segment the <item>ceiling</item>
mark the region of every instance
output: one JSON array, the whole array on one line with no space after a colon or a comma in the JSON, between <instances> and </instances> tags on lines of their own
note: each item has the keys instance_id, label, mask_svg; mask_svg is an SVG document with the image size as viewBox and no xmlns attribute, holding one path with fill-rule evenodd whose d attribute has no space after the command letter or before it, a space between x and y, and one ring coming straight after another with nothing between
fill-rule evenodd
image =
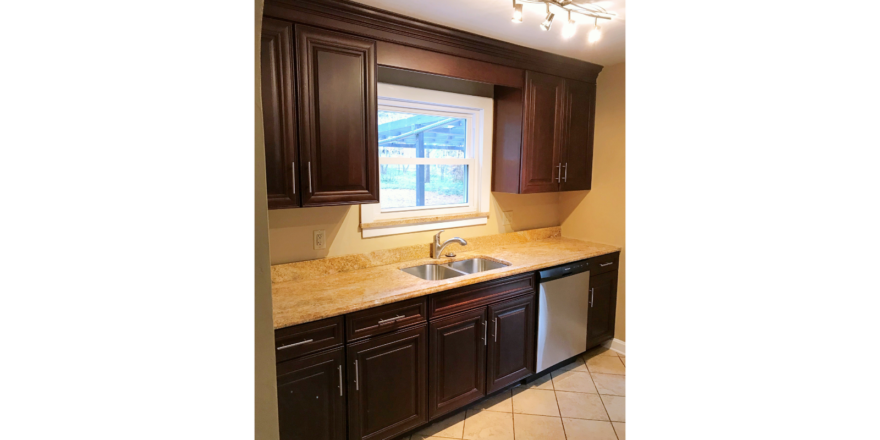
<instances>
[{"instance_id":1,"label":"ceiling","mask_svg":"<svg viewBox=\"0 0 880 440\"><path fill-rule=\"evenodd\" d=\"M360 3L458 29L528 47L606 66L620 63L625 60L625 0L592 1L586 0L576 0L576 3L593 3L617 14L614 20L598 20L603 32L601 40L591 46L586 40L587 34L592 28L594 20L588 17L572 14L572 18L578 22L577 34L569 40L562 40L561 31L565 18L555 7L556 17L550 31L544 31L539 28L545 14L543 4L524 4L523 23L511 22L512 0L354 0Z\"/></svg>"}]
</instances>

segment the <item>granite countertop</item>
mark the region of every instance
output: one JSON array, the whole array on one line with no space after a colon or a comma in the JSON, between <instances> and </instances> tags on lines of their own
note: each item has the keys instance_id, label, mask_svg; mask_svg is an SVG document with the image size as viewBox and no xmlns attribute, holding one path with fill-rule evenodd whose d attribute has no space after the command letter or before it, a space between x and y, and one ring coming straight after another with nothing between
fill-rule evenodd
<instances>
[{"instance_id":1,"label":"granite countertop","mask_svg":"<svg viewBox=\"0 0 880 440\"><path fill-rule=\"evenodd\" d=\"M420 296L536 270L619 251L620 247L560 237L556 228L556 236L538 240L491 246L481 246L473 251L461 248L456 257L439 259L423 258L406 261L287 280L278 279L273 284L273 316L275 329L286 327L340 315ZM427 281L404 272L399 269L430 263L441 264L477 257L485 258L511 264L506 267L444 280Z\"/></svg>"}]
</instances>

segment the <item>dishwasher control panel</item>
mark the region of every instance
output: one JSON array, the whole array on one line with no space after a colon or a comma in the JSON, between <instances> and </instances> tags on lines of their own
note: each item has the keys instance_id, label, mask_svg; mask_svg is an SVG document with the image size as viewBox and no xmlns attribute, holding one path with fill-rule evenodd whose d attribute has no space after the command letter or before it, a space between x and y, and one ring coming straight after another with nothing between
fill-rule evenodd
<instances>
[{"instance_id":1,"label":"dishwasher control panel","mask_svg":"<svg viewBox=\"0 0 880 440\"><path fill-rule=\"evenodd\" d=\"M542 281L559 278L570 275L585 272L589 270L589 265L588 260L583 260L576 262L539 271L540 281Z\"/></svg>"}]
</instances>

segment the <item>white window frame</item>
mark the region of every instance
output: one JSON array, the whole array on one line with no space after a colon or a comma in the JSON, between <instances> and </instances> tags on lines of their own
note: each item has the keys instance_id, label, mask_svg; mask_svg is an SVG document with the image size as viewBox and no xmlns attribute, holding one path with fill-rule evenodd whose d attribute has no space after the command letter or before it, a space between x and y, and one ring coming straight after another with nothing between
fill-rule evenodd
<instances>
[{"instance_id":1,"label":"white window frame","mask_svg":"<svg viewBox=\"0 0 880 440\"><path fill-rule=\"evenodd\" d=\"M468 203L455 205L395 208L382 209L380 204L361 204L361 224L392 220L415 219L451 215L464 215L473 214L475 218L427 222L405 225L363 229L363 238L429 230L486 224L487 217L476 217L479 213L489 213L491 180L493 100L489 98L379 83L378 88L378 109L383 110L414 113L446 115L467 120L466 159L380 158L380 164L401 164L468 165Z\"/></svg>"}]
</instances>

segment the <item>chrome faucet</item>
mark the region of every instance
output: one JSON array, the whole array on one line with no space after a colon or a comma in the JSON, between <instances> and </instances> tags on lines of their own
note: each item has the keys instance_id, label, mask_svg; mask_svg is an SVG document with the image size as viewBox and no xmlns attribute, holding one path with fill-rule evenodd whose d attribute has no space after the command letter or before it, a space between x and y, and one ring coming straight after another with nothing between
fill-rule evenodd
<instances>
[{"instance_id":1,"label":"chrome faucet","mask_svg":"<svg viewBox=\"0 0 880 440\"><path fill-rule=\"evenodd\" d=\"M440 244L440 234L446 230L441 230L434 236L434 240L432 248L432 258L440 258L443 250L446 246L453 242L457 242L462 246L467 246L467 241L461 238L457 237L452 238ZM450 253L449 257L453 257L456 255L454 253Z\"/></svg>"}]
</instances>

